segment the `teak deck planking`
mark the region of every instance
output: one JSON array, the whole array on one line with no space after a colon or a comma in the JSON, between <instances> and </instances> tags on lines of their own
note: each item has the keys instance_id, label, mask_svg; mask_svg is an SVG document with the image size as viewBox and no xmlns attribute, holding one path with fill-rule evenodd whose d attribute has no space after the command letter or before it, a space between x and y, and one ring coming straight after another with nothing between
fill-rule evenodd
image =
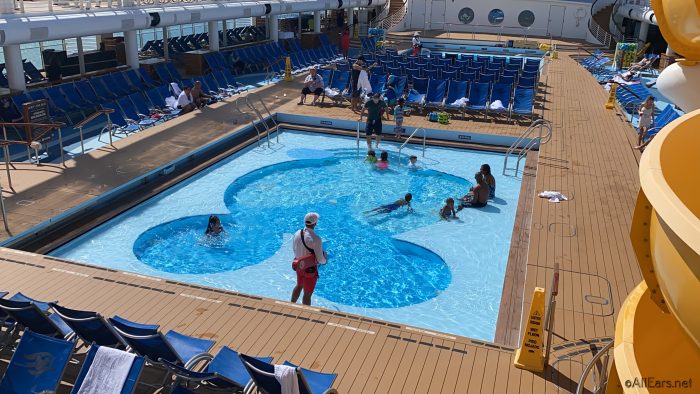
<instances>
[{"instance_id":1,"label":"teak deck planking","mask_svg":"<svg viewBox=\"0 0 700 394\"><path fill-rule=\"evenodd\" d=\"M38 299L56 299L68 307L96 310L108 316L116 314L139 321L160 323L163 328L217 340L217 347L225 345L253 355L274 355L276 363L287 359L308 368L339 374L334 386L344 393L387 392L532 393L572 391L592 348L600 348L613 336L615 315L630 290L641 280L628 232L638 186L638 154L631 149L635 134L616 111L602 109L608 94L565 52L549 66L544 117L554 123L552 140L530 155L523 190L531 197L544 190L561 191L570 201L555 204L536 197L530 202L532 214L519 217L513 240L524 244L523 252L511 255L503 303L509 312L500 315L496 344L445 334L430 335L403 325L293 305L280 301L233 294L156 278L150 279L3 249L0 262L0 289L12 292L20 291ZM50 164L39 168L44 176L37 180L34 166L14 171L17 194L7 199L12 227L26 228L223 135L246 121L232 122L230 101L145 131L116 143L117 150L103 149L78 158L66 171ZM512 349L519 345L519 326L530 305L534 286L549 288L555 262L560 266L560 285L554 331L554 349L548 370L542 375L514 369ZM295 83L274 85L259 92L276 103L273 110L352 120L357 118L345 107L296 107L299 79ZM527 126L455 119L444 128L517 136ZM416 116L406 117L405 125L442 127ZM15 204L20 200L34 200L31 209ZM75 195L70 201L56 198L56 193ZM193 124L208 126L197 128L193 139Z\"/></svg>"}]
</instances>

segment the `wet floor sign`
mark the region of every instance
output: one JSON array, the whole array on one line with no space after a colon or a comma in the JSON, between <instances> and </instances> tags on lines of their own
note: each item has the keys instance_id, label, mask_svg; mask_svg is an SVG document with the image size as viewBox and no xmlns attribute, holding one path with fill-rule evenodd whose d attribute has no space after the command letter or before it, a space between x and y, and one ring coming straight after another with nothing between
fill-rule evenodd
<instances>
[{"instance_id":1,"label":"wet floor sign","mask_svg":"<svg viewBox=\"0 0 700 394\"><path fill-rule=\"evenodd\" d=\"M516 350L514 363L515 367L528 370L534 372L542 372L544 369L544 361L543 348L545 300L545 289L536 286L534 292L532 301L520 348Z\"/></svg>"}]
</instances>

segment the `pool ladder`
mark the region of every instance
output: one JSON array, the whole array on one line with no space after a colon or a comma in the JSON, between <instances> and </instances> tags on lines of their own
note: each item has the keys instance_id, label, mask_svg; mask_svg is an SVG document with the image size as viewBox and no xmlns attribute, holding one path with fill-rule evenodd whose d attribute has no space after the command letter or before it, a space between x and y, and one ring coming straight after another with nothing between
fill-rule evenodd
<instances>
[{"instance_id":1,"label":"pool ladder","mask_svg":"<svg viewBox=\"0 0 700 394\"><path fill-rule=\"evenodd\" d=\"M262 125L266 134L267 147L271 148L270 134L276 130L277 131L276 138L276 143L279 143L279 126L277 122L262 99L256 93L249 92L245 97L245 104L257 115L258 119L253 121L252 124L257 134L257 145L260 146L261 132L258 126ZM263 116L259 108L255 105L255 101L261 103L267 117ZM272 120L272 127L268 124L268 120ZM251 98L255 100L251 103Z\"/></svg>"},{"instance_id":2,"label":"pool ladder","mask_svg":"<svg viewBox=\"0 0 700 394\"><path fill-rule=\"evenodd\" d=\"M422 157L425 157L426 143L426 130L422 127L415 129L398 149L398 153L399 165L401 165L401 152L404 147L414 136L416 134L420 131L422 131Z\"/></svg>"},{"instance_id":3,"label":"pool ladder","mask_svg":"<svg viewBox=\"0 0 700 394\"><path fill-rule=\"evenodd\" d=\"M527 156L528 152L542 144L549 142L552 136L552 125L550 121L543 119L537 119L530 124L530 125L516 141L514 141L505 153L503 169L503 175L506 175L507 170L514 170L514 176L518 176L519 167L521 160ZM517 160L514 168L508 168L508 159L512 156ZM535 132L538 135L531 137Z\"/></svg>"}]
</instances>

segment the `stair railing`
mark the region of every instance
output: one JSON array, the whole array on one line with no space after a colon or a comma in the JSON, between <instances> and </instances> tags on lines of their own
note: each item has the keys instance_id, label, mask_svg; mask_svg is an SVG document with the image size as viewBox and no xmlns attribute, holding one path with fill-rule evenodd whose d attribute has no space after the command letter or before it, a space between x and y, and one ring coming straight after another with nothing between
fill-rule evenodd
<instances>
[{"instance_id":1,"label":"stair railing","mask_svg":"<svg viewBox=\"0 0 700 394\"><path fill-rule=\"evenodd\" d=\"M521 160L526 157L528 152L532 150L536 146L549 142L551 140L552 132L552 126L550 121L543 119L538 119L533 122L530 125L517 140L513 142L506 152L504 158L503 175L506 175L507 170L515 170L514 176L517 176ZM514 168L508 168L508 158L514 156L517 160ZM536 132L537 136L530 138ZM516 150L518 151L516 155Z\"/></svg>"},{"instance_id":2,"label":"stair railing","mask_svg":"<svg viewBox=\"0 0 700 394\"><path fill-rule=\"evenodd\" d=\"M585 390L585 383L588 376L595 366L598 371L597 378L591 391L594 394L606 392L605 391L608 381L607 367L610 357L609 352L612 348L615 341L611 341L596 353L586 366L578 382L576 390L576 394L582 394Z\"/></svg>"},{"instance_id":3,"label":"stair railing","mask_svg":"<svg viewBox=\"0 0 700 394\"><path fill-rule=\"evenodd\" d=\"M405 146L414 136L418 131L422 131L423 132L422 137L423 135L422 142L422 157L425 157L426 143L426 131L424 128L420 127L415 129L398 149L398 155L399 165L401 165L401 152L402 150Z\"/></svg>"}]
</instances>

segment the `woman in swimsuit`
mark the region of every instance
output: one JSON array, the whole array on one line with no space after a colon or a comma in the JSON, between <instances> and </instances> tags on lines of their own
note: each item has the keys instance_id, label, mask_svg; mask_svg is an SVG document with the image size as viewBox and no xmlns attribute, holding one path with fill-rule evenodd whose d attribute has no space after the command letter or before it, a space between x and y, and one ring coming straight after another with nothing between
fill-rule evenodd
<instances>
[{"instance_id":1,"label":"woman in swimsuit","mask_svg":"<svg viewBox=\"0 0 700 394\"><path fill-rule=\"evenodd\" d=\"M496 186L496 182L494 177L491 172L490 165L488 164L483 164L480 169L480 172L483 174L485 182L489 188L489 199L494 199L495 197Z\"/></svg>"},{"instance_id":2,"label":"woman in swimsuit","mask_svg":"<svg viewBox=\"0 0 700 394\"><path fill-rule=\"evenodd\" d=\"M477 208L481 208L486 206L489 196L489 188L484 179L484 175L480 172L475 173L475 178L477 185L472 188L469 193L462 198L459 206L457 212L461 211L464 208L468 207Z\"/></svg>"},{"instance_id":3,"label":"woman in swimsuit","mask_svg":"<svg viewBox=\"0 0 700 394\"><path fill-rule=\"evenodd\" d=\"M373 216L375 215L393 212L394 211L406 205L408 213L413 211L410 205L412 198L412 193L407 193L403 199L397 199L394 203L383 205L374 209L364 212L367 215Z\"/></svg>"}]
</instances>

